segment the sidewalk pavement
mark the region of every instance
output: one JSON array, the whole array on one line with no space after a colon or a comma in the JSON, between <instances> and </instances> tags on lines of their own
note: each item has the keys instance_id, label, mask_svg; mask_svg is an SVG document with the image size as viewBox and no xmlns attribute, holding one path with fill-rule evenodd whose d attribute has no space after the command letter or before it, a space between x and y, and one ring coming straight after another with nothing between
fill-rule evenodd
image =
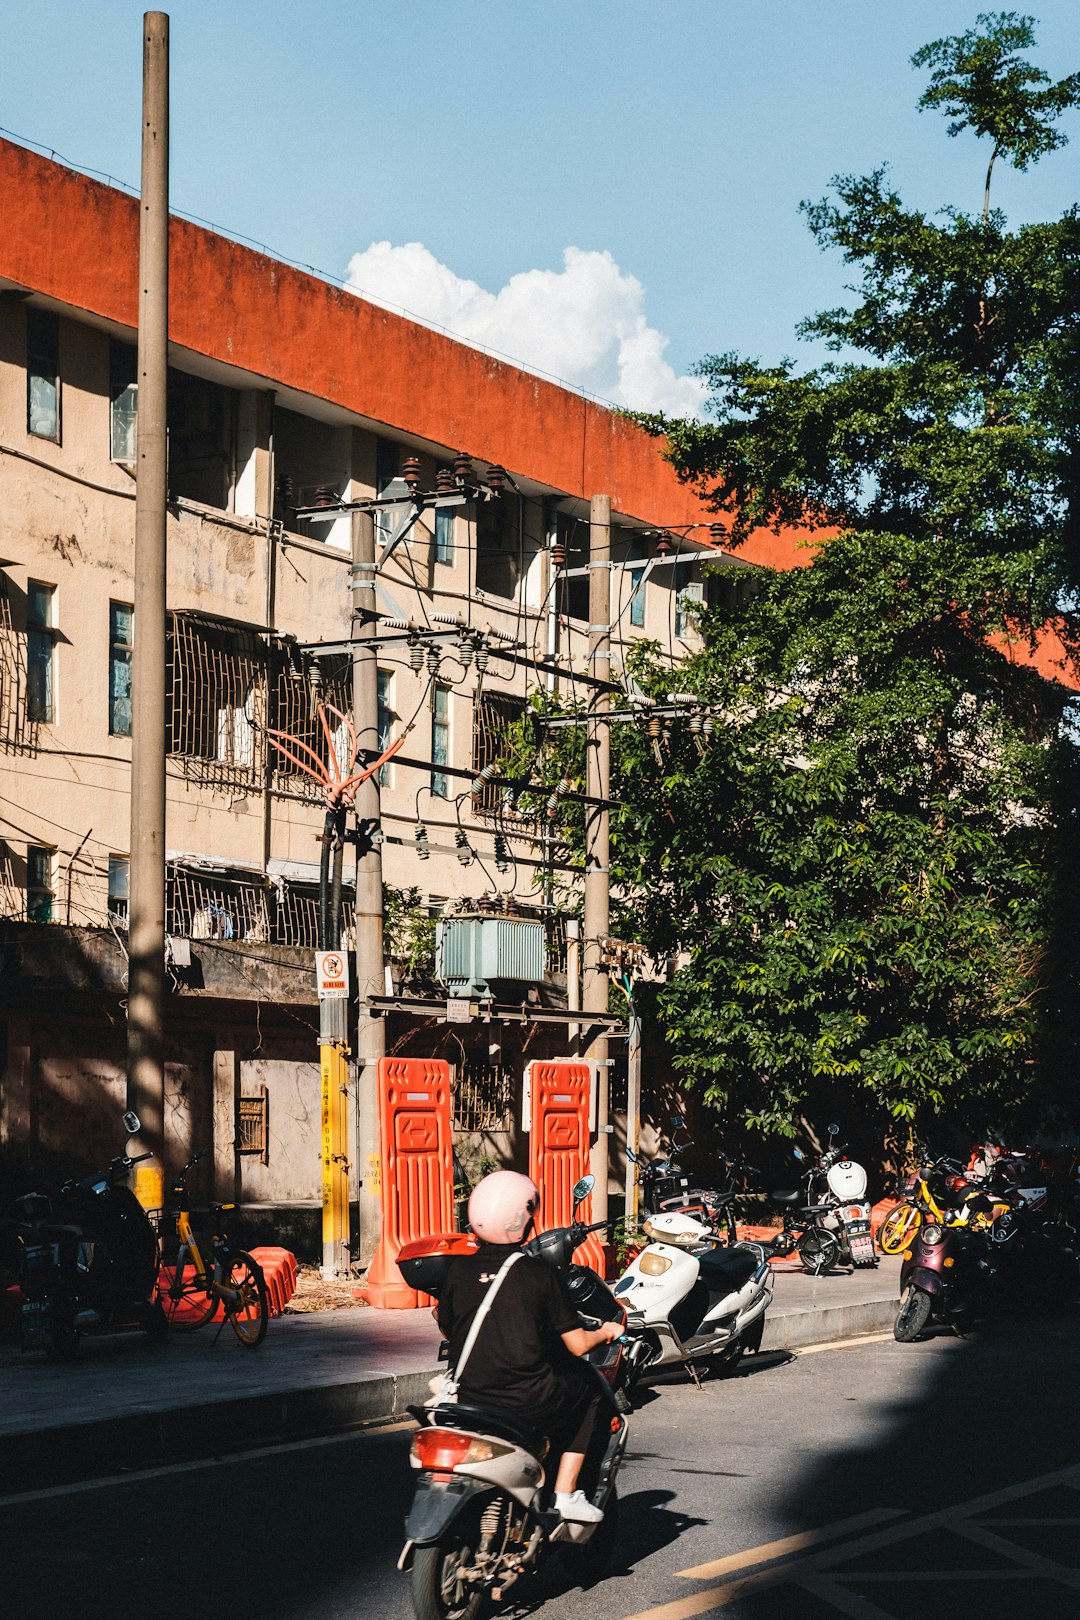
<instances>
[{"instance_id":1,"label":"sidewalk pavement","mask_svg":"<svg viewBox=\"0 0 1080 1620\"><path fill-rule=\"evenodd\" d=\"M436 1370L439 1334L428 1310L386 1311L365 1307L273 1318L264 1343L253 1351L239 1344L227 1324L171 1336L162 1346L149 1344L141 1334L85 1340L73 1362L57 1363L7 1347L0 1348L0 1496L137 1468L217 1456L251 1446L284 1442L405 1416L407 1405L421 1401ZM776 1295L767 1315L763 1351L790 1350L890 1328L897 1308L899 1260L883 1259L878 1269L811 1279L791 1259L774 1266Z\"/></svg>"}]
</instances>

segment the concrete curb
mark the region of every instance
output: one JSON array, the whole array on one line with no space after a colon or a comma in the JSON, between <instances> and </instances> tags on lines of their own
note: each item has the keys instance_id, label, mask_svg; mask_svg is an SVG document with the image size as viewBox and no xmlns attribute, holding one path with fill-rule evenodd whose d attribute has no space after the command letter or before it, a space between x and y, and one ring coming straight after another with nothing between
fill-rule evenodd
<instances>
[{"instance_id":1,"label":"concrete curb","mask_svg":"<svg viewBox=\"0 0 1080 1620\"><path fill-rule=\"evenodd\" d=\"M429 1369L248 1396L237 1396L162 1409L133 1410L119 1416L0 1436L0 1474L5 1491L14 1494L156 1466L207 1459L246 1449L338 1433L406 1416L407 1406L420 1403L427 1395L429 1381L440 1368ZM843 1340L891 1328L897 1308L896 1300L885 1299L828 1307L769 1312L761 1350L781 1351Z\"/></svg>"}]
</instances>

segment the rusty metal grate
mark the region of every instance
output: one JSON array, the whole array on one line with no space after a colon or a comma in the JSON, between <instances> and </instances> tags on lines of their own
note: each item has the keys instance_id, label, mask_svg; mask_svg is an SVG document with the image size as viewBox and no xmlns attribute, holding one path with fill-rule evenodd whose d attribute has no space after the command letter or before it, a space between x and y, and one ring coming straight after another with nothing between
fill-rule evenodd
<instances>
[{"instance_id":1,"label":"rusty metal grate","mask_svg":"<svg viewBox=\"0 0 1080 1620\"><path fill-rule=\"evenodd\" d=\"M26 637L15 630L12 620L9 580L0 572L0 749L7 752L31 752L36 745L37 725L27 717L27 650Z\"/></svg>"},{"instance_id":2,"label":"rusty metal grate","mask_svg":"<svg viewBox=\"0 0 1080 1620\"><path fill-rule=\"evenodd\" d=\"M480 1058L466 1057L457 1065L453 1097L454 1129L464 1132L501 1131L508 1129L512 1122L515 1082L513 1073L501 1064L492 1063Z\"/></svg>"},{"instance_id":3,"label":"rusty metal grate","mask_svg":"<svg viewBox=\"0 0 1080 1620\"><path fill-rule=\"evenodd\" d=\"M241 940L256 943L268 943L272 937L268 890L261 883L204 873L179 865L170 865L167 875L166 928L172 936L212 940Z\"/></svg>"},{"instance_id":4,"label":"rusty metal grate","mask_svg":"<svg viewBox=\"0 0 1080 1620\"><path fill-rule=\"evenodd\" d=\"M477 695L474 711L473 751L473 770L477 775L492 766L501 765L507 754L507 734L511 726L521 719L526 707L525 699L484 691ZM496 775L471 797L474 813L486 816L498 815L502 803L503 789Z\"/></svg>"},{"instance_id":5,"label":"rusty metal grate","mask_svg":"<svg viewBox=\"0 0 1080 1620\"><path fill-rule=\"evenodd\" d=\"M279 944L316 949L318 945L318 893L313 887L283 885L278 894L275 912L273 938ZM342 929L341 948L353 948L355 944L355 911L353 899L342 897Z\"/></svg>"},{"instance_id":6,"label":"rusty metal grate","mask_svg":"<svg viewBox=\"0 0 1080 1620\"><path fill-rule=\"evenodd\" d=\"M238 1100L238 1132L237 1149L240 1154L259 1156L262 1164L267 1165L269 1161L269 1105L268 1088L264 1083L256 1095L241 1096Z\"/></svg>"},{"instance_id":7,"label":"rusty metal grate","mask_svg":"<svg viewBox=\"0 0 1080 1620\"><path fill-rule=\"evenodd\" d=\"M264 773L269 649L256 630L184 612L171 613L167 634L167 743L169 753L181 761L184 774L206 785L235 786L262 784Z\"/></svg>"}]
</instances>

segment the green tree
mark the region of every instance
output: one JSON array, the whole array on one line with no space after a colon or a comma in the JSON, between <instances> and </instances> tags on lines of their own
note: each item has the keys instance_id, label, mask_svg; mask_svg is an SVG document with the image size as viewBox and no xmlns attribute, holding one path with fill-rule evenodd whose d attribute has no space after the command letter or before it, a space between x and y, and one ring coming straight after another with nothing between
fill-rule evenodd
<instances>
[{"instance_id":1,"label":"green tree","mask_svg":"<svg viewBox=\"0 0 1080 1620\"><path fill-rule=\"evenodd\" d=\"M1046 626L1076 651L1080 218L1072 208L1060 220L1010 229L988 192L995 161L1022 170L1065 140L1055 121L1080 101L1080 74L1054 84L1021 56L1035 44L1031 18L982 15L972 33L926 45L912 61L932 73L922 103L993 143L981 209L926 215L905 206L885 171L835 178L831 197L803 208L813 236L854 270L850 302L805 320L800 333L824 342L837 358L809 371L718 355L699 366L711 390L706 422L645 421L668 438L667 455L727 520L736 549L756 527L802 526L811 566L723 586L703 621L707 649L678 674L717 727L711 744L674 722L668 744L628 726L617 732L613 871L625 897L626 927L681 964L658 1000L678 1067L723 1113L778 1132L837 1088L901 1122L953 1110L977 1124L1024 1106L1039 1081L1075 1071L1077 899L1073 851L1078 736L1067 691L1006 654L1046 645ZM645 689L670 690L671 676L645 654L634 674Z\"/></svg>"}]
</instances>

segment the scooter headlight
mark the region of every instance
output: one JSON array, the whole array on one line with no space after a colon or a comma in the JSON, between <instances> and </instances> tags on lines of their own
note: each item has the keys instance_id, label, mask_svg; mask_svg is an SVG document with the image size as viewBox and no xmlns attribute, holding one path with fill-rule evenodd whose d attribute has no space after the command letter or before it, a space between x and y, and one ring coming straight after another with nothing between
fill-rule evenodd
<instances>
[{"instance_id":1,"label":"scooter headlight","mask_svg":"<svg viewBox=\"0 0 1080 1620\"><path fill-rule=\"evenodd\" d=\"M944 1235L943 1230L939 1225L929 1224L924 1227L920 1235L923 1242L929 1246L933 1246L942 1243Z\"/></svg>"},{"instance_id":2,"label":"scooter headlight","mask_svg":"<svg viewBox=\"0 0 1080 1620\"><path fill-rule=\"evenodd\" d=\"M667 1256L655 1253L645 1252L638 1258L638 1269L642 1274L655 1277L663 1274L672 1266L672 1260Z\"/></svg>"}]
</instances>

